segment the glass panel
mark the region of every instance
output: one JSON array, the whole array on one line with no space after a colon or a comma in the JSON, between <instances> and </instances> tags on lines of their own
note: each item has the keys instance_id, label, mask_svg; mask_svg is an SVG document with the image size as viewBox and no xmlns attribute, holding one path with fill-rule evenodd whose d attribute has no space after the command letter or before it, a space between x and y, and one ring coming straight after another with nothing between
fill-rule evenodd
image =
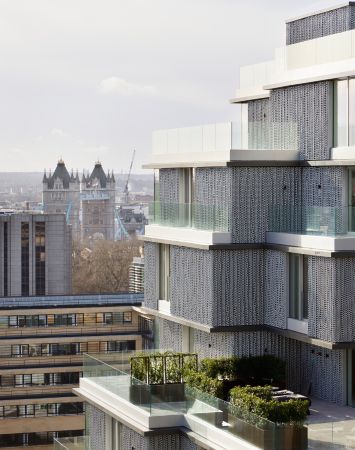
<instances>
[{"instance_id":1,"label":"glass panel","mask_svg":"<svg viewBox=\"0 0 355 450\"><path fill-rule=\"evenodd\" d=\"M349 119L348 114L348 80L339 80L335 82L335 87L334 91L335 95L334 108L335 108L334 119L335 123L334 130L334 140L335 146L339 147L344 146L348 146L348 123Z\"/></svg>"},{"instance_id":2,"label":"glass panel","mask_svg":"<svg viewBox=\"0 0 355 450\"><path fill-rule=\"evenodd\" d=\"M354 79L349 79L349 100L348 98L349 104L349 146L354 146L355 144L355 79L353 78Z\"/></svg>"},{"instance_id":3,"label":"glass panel","mask_svg":"<svg viewBox=\"0 0 355 450\"><path fill-rule=\"evenodd\" d=\"M159 299L164 300L166 300L167 295L166 288L166 277L167 275L166 270L167 272L166 263L166 247L168 247L164 244L159 244Z\"/></svg>"},{"instance_id":4,"label":"glass panel","mask_svg":"<svg viewBox=\"0 0 355 450\"><path fill-rule=\"evenodd\" d=\"M123 319L124 323L131 323L132 321L132 313L130 312L124 312L124 316L123 316L124 318Z\"/></svg>"},{"instance_id":5,"label":"glass panel","mask_svg":"<svg viewBox=\"0 0 355 450\"><path fill-rule=\"evenodd\" d=\"M46 315L39 315L38 318L39 316L38 322L38 326L46 326L47 322L46 317Z\"/></svg>"},{"instance_id":6,"label":"glass panel","mask_svg":"<svg viewBox=\"0 0 355 450\"><path fill-rule=\"evenodd\" d=\"M34 344L29 346L29 356L41 356L41 344Z\"/></svg>"},{"instance_id":7,"label":"glass panel","mask_svg":"<svg viewBox=\"0 0 355 450\"><path fill-rule=\"evenodd\" d=\"M224 208L219 205L196 203L166 203L157 202L149 204L149 219L150 223L166 226L179 227L191 227L197 229L215 231L229 231L228 208Z\"/></svg>"},{"instance_id":8,"label":"glass panel","mask_svg":"<svg viewBox=\"0 0 355 450\"><path fill-rule=\"evenodd\" d=\"M104 313L104 320L105 324L110 325L113 323L112 313Z\"/></svg>"},{"instance_id":9,"label":"glass panel","mask_svg":"<svg viewBox=\"0 0 355 450\"><path fill-rule=\"evenodd\" d=\"M9 326L12 327L17 327L17 316L10 316L9 319Z\"/></svg>"},{"instance_id":10,"label":"glass panel","mask_svg":"<svg viewBox=\"0 0 355 450\"><path fill-rule=\"evenodd\" d=\"M268 227L268 231L305 234L312 235L325 235L332 236L349 233L349 215L354 214L355 208L345 206L341 207L322 207L316 206L302 207L298 207L294 205L274 205L269 208Z\"/></svg>"}]
</instances>

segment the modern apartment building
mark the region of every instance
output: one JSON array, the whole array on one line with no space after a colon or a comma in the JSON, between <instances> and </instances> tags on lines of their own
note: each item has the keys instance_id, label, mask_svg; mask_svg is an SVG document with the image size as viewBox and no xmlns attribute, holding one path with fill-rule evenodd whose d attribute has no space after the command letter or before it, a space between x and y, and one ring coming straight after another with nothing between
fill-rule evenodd
<instances>
[{"instance_id":1,"label":"modern apartment building","mask_svg":"<svg viewBox=\"0 0 355 450\"><path fill-rule=\"evenodd\" d=\"M146 168L155 169L155 200L152 211L152 221L145 231L145 301L140 311L155 317L157 348L196 352L200 357L275 355L286 361L288 389L342 405L355 406L355 234L354 213L355 199L355 2L345 2L338 6L292 19L286 22L287 45L277 49L273 61L240 68L240 85L231 101L231 108L240 108L240 122L154 132L152 161ZM90 404L87 429L92 449L230 449L251 447L225 441L218 429L194 421L188 413L182 421L169 422L161 406L147 402L147 408L138 408L132 399L123 412L110 398L114 393L120 400L128 401L121 392L99 380L83 377L78 392Z\"/></svg>"},{"instance_id":2,"label":"modern apartment building","mask_svg":"<svg viewBox=\"0 0 355 450\"><path fill-rule=\"evenodd\" d=\"M31 447L45 450L53 448L53 438L82 435L85 427L83 401L72 393L72 388L77 386L82 372L82 353L104 353L140 349L142 345L141 321L137 312L133 308L141 305L143 294L115 294L111 295L47 296L0 298L0 447Z\"/></svg>"},{"instance_id":3,"label":"modern apartment building","mask_svg":"<svg viewBox=\"0 0 355 450\"><path fill-rule=\"evenodd\" d=\"M115 220L115 178L113 172L106 175L100 162L97 162L91 174L87 176L83 175L81 193L82 221L82 235L83 239L98 239L103 238L109 240L114 240Z\"/></svg>"},{"instance_id":4,"label":"modern apartment building","mask_svg":"<svg viewBox=\"0 0 355 450\"><path fill-rule=\"evenodd\" d=\"M43 209L45 213L62 213L66 215L67 221L72 227L72 235L74 240L79 240L81 235L80 224L80 181L78 172L74 175L73 169L70 175L66 167L64 161L60 159L52 175L51 170L47 176L45 171L43 178L43 194L42 192Z\"/></svg>"},{"instance_id":5,"label":"modern apartment building","mask_svg":"<svg viewBox=\"0 0 355 450\"><path fill-rule=\"evenodd\" d=\"M0 214L0 296L58 295L71 294L72 280L71 245L72 247L71 227L66 224L66 220L64 214L43 214L26 212Z\"/></svg>"}]
</instances>

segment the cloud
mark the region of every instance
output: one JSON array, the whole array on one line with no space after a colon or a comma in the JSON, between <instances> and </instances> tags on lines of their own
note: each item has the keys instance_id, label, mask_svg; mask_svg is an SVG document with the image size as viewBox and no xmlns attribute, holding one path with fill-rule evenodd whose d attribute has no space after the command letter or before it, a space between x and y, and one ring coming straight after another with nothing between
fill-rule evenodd
<instances>
[{"instance_id":1,"label":"cloud","mask_svg":"<svg viewBox=\"0 0 355 450\"><path fill-rule=\"evenodd\" d=\"M130 82L122 78L113 76L108 78L103 79L99 84L99 89L101 93L106 94L111 94L125 96L138 96L140 95L153 96L157 94L157 90L155 87L147 85L141 85Z\"/></svg>"},{"instance_id":2,"label":"cloud","mask_svg":"<svg viewBox=\"0 0 355 450\"><path fill-rule=\"evenodd\" d=\"M67 133L63 130L59 128L54 128L51 130L51 134L52 136L56 136L63 137L68 136L68 133Z\"/></svg>"}]
</instances>

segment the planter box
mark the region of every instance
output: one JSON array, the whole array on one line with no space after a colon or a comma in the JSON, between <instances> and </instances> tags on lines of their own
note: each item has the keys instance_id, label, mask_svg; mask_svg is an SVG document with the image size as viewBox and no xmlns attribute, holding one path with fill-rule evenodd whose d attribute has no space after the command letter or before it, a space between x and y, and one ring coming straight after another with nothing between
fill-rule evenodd
<instances>
[{"instance_id":1,"label":"planter box","mask_svg":"<svg viewBox=\"0 0 355 450\"><path fill-rule=\"evenodd\" d=\"M130 403L137 405L146 405L152 403L160 403L181 402L185 401L185 391L184 384L177 383L175 384L169 384L145 385L138 385L140 384L130 386Z\"/></svg>"},{"instance_id":2,"label":"planter box","mask_svg":"<svg viewBox=\"0 0 355 450\"><path fill-rule=\"evenodd\" d=\"M152 399L152 403L162 403L177 402L181 402L185 401L185 385L182 383L174 383L168 384L161 384L153 385L155 384L150 385Z\"/></svg>"},{"instance_id":3,"label":"planter box","mask_svg":"<svg viewBox=\"0 0 355 450\"><path fill-rule=\"evenodd\" d=\"M151 399L150 391L146 385L142 385L136 384L138 385L131 385L129 389L129 400L132 404L139 405L150 405Z\"/></svg>"},{"instance_id":4,"label":"planter box","mask_svg":"<svg viewBox=\"0 0 355 450\"><path fill-rule=\"evenodd\" d=\"M266 450L307 450L308 446L308 436L306 427L295 427L291 425L278 426L267 428L261 428L247 423L233 416L229 416L228 422L230 425L229 431L248 442Z\"/></svg>"}]
</instances>

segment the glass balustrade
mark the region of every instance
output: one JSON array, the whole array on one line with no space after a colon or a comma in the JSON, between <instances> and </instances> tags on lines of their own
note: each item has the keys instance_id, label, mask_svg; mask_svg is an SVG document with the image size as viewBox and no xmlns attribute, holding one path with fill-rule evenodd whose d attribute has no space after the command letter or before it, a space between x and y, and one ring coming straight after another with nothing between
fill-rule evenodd
<instances>
[{"instance_id":1,"label":"glass balustrade","mask_svg":"<svg viewBox=\"0 0 355 450\"><path fill-rule=\"evenodd\" d=\"M89 437L85 436L79 436L77 437L71 437L55 438L54 441L54 447L53 445L54 450L89 450L90 448Z\"/></svg>"},{"instance_id":2,"label":"glass balustrade","mask_svg":"<svg viewBox=\"0 0 355 450\"><path fill-rule=\"evenodd\" d=\"M174 416L185 415L192 430L203 438L214 433L222 433L221 438L229 443L230 448L236 448L237 439L241 439L253 445L257 448L271 450L280 450L285 448L285 440L288 432L287 425L279 425L245 410L239 410L236 406L183 383L147 384L132 377L130 373L130 358L138 355L159 353L163 350L154 350L141 352L124 352L113 355L84 355L83 378L89 378L93 382L136 407L145 411L151 416ZM305 439L307 439L307 430L301 425Z\"/></svg>"},{"instance_id":3,"label":"glass balustrade","mask_svg":"<svg viewBox=\"0 0 355 450\"><path fill-rule=\"evenodd\" d=\"M152 224L175 227L188 227L203 230L226 232L229 230L228 219L228 209L224 207L213 205L208 205L197 203L172 203L154 202L149 205L149 223Z\"/></svg>"},{"instance_id":4,"label":"glass balustrade","mask_svg":"<svg viewBox=\"0 0 355 450\"><path fill-rule=\"evenodd\" d=\"M269 121L266 117L264 120L256 121L244 121L212 124L199 126L164 130L160 130L153 132L153 154L157 155L164 154L220 152L232 150L292 150L297 151L299 148L299 125L295 122L283 122Z\"/></svg>"},{"instance_id":5,"label":"glass balustrade","mask_svg":"<svg viewBox=\"0 0 355 450\"><path fill-rule=\"evenodd\" d=\"M350 233L355 231L355 208L351 207L325 207L319 206L301 207L294 205L289 205L285 206L272 206L269 211L268 226L268 231L303 234L326 235L332 236Z\"/></svg>"}]
</instances>

